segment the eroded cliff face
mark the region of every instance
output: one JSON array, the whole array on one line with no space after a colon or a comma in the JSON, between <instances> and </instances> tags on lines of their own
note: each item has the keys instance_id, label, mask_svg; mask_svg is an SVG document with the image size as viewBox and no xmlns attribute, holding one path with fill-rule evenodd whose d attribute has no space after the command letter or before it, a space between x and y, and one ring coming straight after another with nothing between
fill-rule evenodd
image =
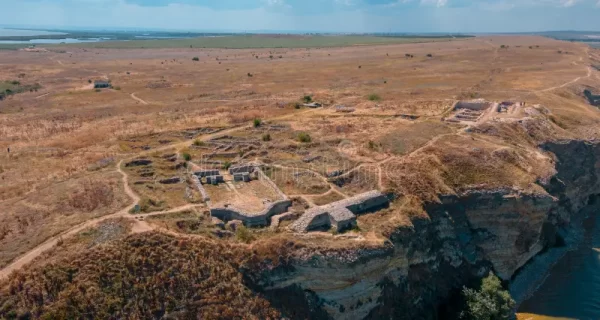
<instances>
[{"instance_id":1,"label":"eroded cliff face","mask_svg":"<svg viewBox=\"0 0 600 320\"><path fill-rule=\"evenodd\" d=\"M278 268L265 275L262 285L265 293L292 318L301 317L347 319L382 318L411 319L438 319L437 307L453 291L485 275L490 269L507 281L523 265L546 247L553 246L557 236L580 210L591 203L600 192L599 169L600 144L580 141L545 143L540 147L556 156L556 174L548 180L538 182L539 190L531 192L509 189L487 190L470 190L459 195L441 196L440 203L430 203L424 207L430 219L413 220L413 226L396 229L389 237L390 242L380 248L344 252L304 254L287 266ZM295 298L286 299L284 295Z\"/></svg>"}]
</instances>

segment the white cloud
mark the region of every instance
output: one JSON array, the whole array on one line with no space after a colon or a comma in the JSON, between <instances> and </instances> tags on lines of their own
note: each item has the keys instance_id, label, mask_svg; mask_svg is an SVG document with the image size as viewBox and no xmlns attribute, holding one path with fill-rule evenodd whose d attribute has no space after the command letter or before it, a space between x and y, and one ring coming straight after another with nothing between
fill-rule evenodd
<instances>
[{"instance_id":1,"label":"white cloud","mask_svg":"<svg viewBox=\"0 0 600 320\"><path fill-rule=\"evenodd\" d=\"M353 6L357 5L357 2L354 0L334 0L335 3L340 5L349 6Z\"/></svg>"},{"instance_id":2,"label":"white cloud","mask_svg":"<svg viewBox=\"0 0 600 320\"><path fill-rule=\"evenodd\" d=\"M422 5L423 4L430 5L435 5L438 7L444 7L448 2L448 0L421 0Z\"/></svg>"},{"instance_id":3,"label":"white cloud","mask_svg":"<svg viewBox=\"0 0 600 320\"><path fill-rule=\"evenodd\" d=\"M570 7L576 4L577 2L577 0L561 0L561 6L566 7Z\"/></svg>"}]
</instances>

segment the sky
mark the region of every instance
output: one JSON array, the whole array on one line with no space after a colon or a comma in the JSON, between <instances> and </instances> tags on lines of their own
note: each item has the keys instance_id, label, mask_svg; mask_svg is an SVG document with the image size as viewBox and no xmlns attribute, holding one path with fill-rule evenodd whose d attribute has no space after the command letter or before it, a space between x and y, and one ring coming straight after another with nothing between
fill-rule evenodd
<instances>
[{"instance_id":1,"label":"sky","mask_svg":"<svg viewBox=\"0 0 600 320\"><path fill-rule=\"evenodd\" d=\"M3 12L0 24L7 26L17 26L67 28L133 28L155 30L221 31L250 32L254 31L319 32L433 32L454 33L523 32L566 30L600 31L600 0L0 0L0 6Z\"/></svg>"}]
</instances>

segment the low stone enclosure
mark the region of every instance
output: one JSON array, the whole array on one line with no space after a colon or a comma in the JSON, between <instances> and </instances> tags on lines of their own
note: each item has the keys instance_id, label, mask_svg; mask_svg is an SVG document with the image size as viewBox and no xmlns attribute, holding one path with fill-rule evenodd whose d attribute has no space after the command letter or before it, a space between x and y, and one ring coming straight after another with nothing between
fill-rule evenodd
<instances>
[{"instance_id":1,"label":"low stone enclosure","mask_svg":"<svg viewBox=\"0 0 600 320\"><path fill-rule=\"evenodd\" d=\"M490 102L482 99L475 99L477 100L461 101L457 101L452 110L454 114L447 118L446 121L453 122L477 122L483 115L487 111L492 107L498 104Z\"/></svg>"},{"instance_id":2,"label":"low stone enclosure","mask_svg":"<svg viewBox=\"0 0 600 320\"><path fill-rule=\"evenodd\" d=\"M245 226L251 227L264 226L269 224L271 217L287 212L288 208L292 205L292 201L284 194L268 176L266 176L259 166L255 164L246 164L230 168L229 171L236 181L236 176L241 177L242 181L246 181L249 177L251 173L255 173L259 181L271 188L276 192L280 200L274 202L268 203L264 209L257 213L253 213L245 211L230 205L223 207L211 207L210 212L211 216L226 222L234 220L239 220L243 222Z\"/></svg>"},{"instance_id":3,"label":"low stone enclosure","mask_svg":"<svg viewBox=\"0 0 600 320\"><path fill-rule=\"evenodd\" d=\"M312 208L307 211L289 227L292 231L299 232L306 232L314 230L320 230L333 228L339 232L355 227L356 223L357 215L375 211L389 206L389 200L384 194L376 190L374 190L326 205Z\"/></svg>"},{"instance_id":4,"label":"low stone enclosure","mask_svg":"<svg viewBox=\"0 0 600 320\"><path fill-rule=\"evenodd\" d=\"M233 206L223 207L215 207L210 209L210 213L212 217L215 217L223 221L227 221L238 220L242 221L245 226L252 227L267 226L272 216L274 216L286 212L293 202L288 199L284 199L268 204L268 206L260 212L256 213L250 213L234 207Z\"/></svg>"},{"instance_id":5,"label":"low stone enclosure","mask_svg":"<svg viewBox=\"0 0 600 320\"><path fill-rule=\"evenodd\" d=\"M511 113L515 111L515 109L520 108L525 106L525 102L517 102L505 101L498 104L497 103L497 107L496 112L501 113Z\"/></svg>"}]
</instances>

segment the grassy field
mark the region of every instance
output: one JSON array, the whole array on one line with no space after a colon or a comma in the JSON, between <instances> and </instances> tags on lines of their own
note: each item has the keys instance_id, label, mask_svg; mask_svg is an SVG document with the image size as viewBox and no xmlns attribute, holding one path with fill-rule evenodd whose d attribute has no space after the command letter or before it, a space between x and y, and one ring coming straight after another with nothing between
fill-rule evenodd
<instances>
[{"instance_id":1,"label":"grassy field","mask_svg":"<svg viewBox=\"0 0 600 320\"><path fill-rule=\"evenodd\" d=\"M364 36L283 36L253 35L243 36L208 37L183 39L153 40L117 41L70 44L65 46L72 47L99 48L189 48L190 46L196 48L230 48L234 49L255 48L293 48L316 47L336 47L365 45L388 44L449 41L453 38L445 37L441 37L437 38L433 37L416 38L410 37L386 37Z\"/></svg>"}]
</instances>

